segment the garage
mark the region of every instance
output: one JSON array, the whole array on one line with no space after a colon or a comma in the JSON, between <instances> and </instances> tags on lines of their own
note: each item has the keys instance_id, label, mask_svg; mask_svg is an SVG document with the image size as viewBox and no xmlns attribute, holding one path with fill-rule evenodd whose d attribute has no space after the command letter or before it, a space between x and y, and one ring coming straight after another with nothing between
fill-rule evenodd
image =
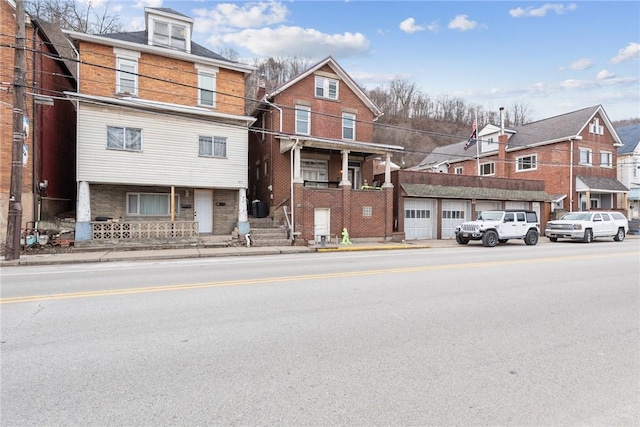
<instances>
[{"instance_id":1,"label":"garage","mask_svg":"<svg viewBox=\"0 0 640 427\"><path fill-rule=\"evenodd\" d=\"M501 208L501 202L495 201L476 201L476 205L475 209L476 213L478 213L483 211L496 210L500 210Z\"/></svg>"},{"instance_id":2,"label":"garage","mask_svg":"<svg viewBox=\"0 0 640 427\"><path fill-rule=\"evenodd\" d=\"M471 211L470 208L470 202L458 200L450 200L442 199L442 224L441 239L450 239L455 238L455 230L457 226L466 221L469 220Z\"/></svg>"},{"instance_id":3,"label":"garage","mask_svg":"<svg viewBox=\"0 0 640 427\"><path fill-rule=\"evenodd\" d=\"M437 220L435 213L436 201L432 199L423 199L405 198L404 203L404 223L405 239L409 240L420 239L431 239L436 238L435 232L436 228Z\"/></svg>"}]
</instances>

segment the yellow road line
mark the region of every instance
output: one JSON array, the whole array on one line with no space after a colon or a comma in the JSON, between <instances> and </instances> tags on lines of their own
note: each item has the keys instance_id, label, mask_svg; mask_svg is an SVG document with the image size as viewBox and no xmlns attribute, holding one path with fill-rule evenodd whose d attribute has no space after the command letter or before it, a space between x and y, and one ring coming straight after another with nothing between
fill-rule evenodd
<instances>
[{"instance_id":1,"label":"yellow road line","mask_svg":"<svg viewBox=\"0 0 640 427\"><path fill-rule=\"evenodd\" d=\"M4 298L0 299L0 304L5 304L54 300L108 296L171 291L193 289L234 286L321 279L343 278L347 277L407 273L453 269L482 268L505 265L540 263L559 262L600 258L618 258L624 256L638 256L638 251L614 254L578 255L559 257L535 258L505 261L489 261L470 263L452 264L385 269L330 273L309 275L287 276L267 278L248 279L190 284L119 289L43 295L39 295Z\"/></svg>"}]
</instances>

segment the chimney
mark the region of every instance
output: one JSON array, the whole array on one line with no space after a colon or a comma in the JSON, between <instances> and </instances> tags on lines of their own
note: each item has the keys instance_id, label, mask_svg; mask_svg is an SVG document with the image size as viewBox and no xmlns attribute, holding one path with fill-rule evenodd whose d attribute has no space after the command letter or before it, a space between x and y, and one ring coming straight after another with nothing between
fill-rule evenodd
<instances>
[{"instance_id":1,"label":"chimney","mask_svg":"<svg viewBox=\"0 0 640 427\"><path fill-rule=\"evenodd\" d=\"M498 156L496 164L496 177L507 178L506 161L506 150L508 142L508 138L505 132L504 121L504 107L500 107L500 130L498 140Z\"/></svg>"},{"instance_id":2,"label":"chimney","mask_svg":"<svg viewBox=\"0 0 640 427\"><path fill-rule=\"evenodd\" d=\"M266 80L264 74L261 74L258 81L258 86L257 97L256 95L257 100L261 100L264 96L266 93Z\"/></svg>"}]
</instances>

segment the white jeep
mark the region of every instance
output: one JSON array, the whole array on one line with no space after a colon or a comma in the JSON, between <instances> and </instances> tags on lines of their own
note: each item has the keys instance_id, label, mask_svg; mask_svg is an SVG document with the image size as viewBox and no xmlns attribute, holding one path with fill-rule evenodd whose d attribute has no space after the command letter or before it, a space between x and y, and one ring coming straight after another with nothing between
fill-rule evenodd
<instances>
[{"instance_id":1,"label":"white jeep","mask_svg":"<svg viewBox=\"0 0 640 427\"><path fill-rule=\"evenodd\" d=\"M465 245L471 240L481 240L485 247L493 247L500 243L505 243L510 239L523 239L526 245L536 245L540 234L540 226L536 211L520 210L506 210L484 211L478 213L476 221L472 221L466 222L457 227L455 233L457 243Z\"/></svg>"},{"instance_id":2,"label":"white jeep","mask_svg":"<svg viewBox=\"0 0 640 427\"><path fill-rule=\"evenodd\" d=\"M581 240L582 242L589 243L597 238L606 237L612 237L616 241L623 241L629 229L627 219L623 214L618 212L589 211L587 212L575 212L567 213L558 220L549 221L546 226L545 234L551 242L556 242L558 238L564 238L576 240Z\"/></svg>"}]
</instances>

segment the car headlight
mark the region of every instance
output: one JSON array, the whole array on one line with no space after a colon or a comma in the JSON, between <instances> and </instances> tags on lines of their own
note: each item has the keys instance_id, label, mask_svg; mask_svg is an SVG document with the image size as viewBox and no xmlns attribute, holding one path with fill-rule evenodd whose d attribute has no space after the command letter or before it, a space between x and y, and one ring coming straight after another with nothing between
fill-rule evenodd
<instances>
[{"instance_id":1,"label":"car headlight","mask_svg":"<svg viewBox=\"0 0 640 427\"><path fill-rule=\"evenodd\" d=\"M582 230L582 224L574 224L573 226L573 230Z\"/></svg>"}]
</instances>

